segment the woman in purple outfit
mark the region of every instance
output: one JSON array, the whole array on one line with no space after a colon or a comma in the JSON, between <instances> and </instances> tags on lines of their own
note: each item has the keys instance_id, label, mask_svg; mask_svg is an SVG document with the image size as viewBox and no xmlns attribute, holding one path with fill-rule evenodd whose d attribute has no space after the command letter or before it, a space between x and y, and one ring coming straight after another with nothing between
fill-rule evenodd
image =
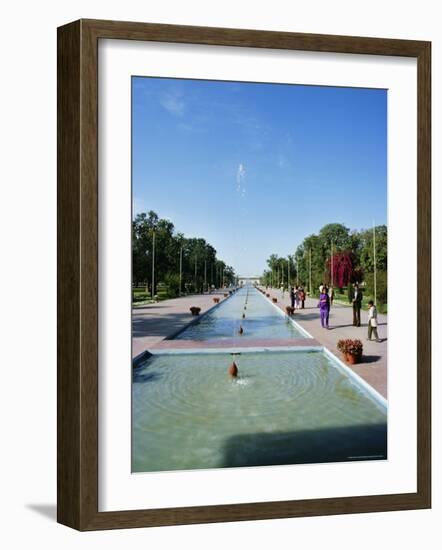
<instances>
[{"instance_id":1,"label":"woman in purple outfit","mask_svg":"<svg viewBox=\"0 0 442 550\"><path fill-rule=\"evenodd\" d=\"M323 287L322 291L320 294L318 306L320 309L321 327L329 329L329 319L330 303L330 299L326 287Z\"/></svg>"}]
</instances>

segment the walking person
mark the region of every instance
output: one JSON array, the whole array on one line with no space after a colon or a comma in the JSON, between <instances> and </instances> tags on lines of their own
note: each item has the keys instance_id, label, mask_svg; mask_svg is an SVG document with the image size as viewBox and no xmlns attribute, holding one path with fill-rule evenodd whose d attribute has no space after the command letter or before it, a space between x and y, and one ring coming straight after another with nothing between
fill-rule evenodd
<instances>
[{"instance_id":1,"label":"walking person","mask_svg":"<svg viewBox=\"0 0 442 550\"><path fill-rule=\"evenodd\" d=\"M305 307L305 299L306 295L303 287L301 285L299 292L300 293L301 309L304 309Z\"/></svg>"},{"instance_id":2,"label":"walking person","mask_svg":"<svg viewBox=\"0 0 442 550\"><path fill-rule=\"evenodd\" d=\"M295 289L295 309L300 309L300 291L298 286L296 286Z\"/></svg>"},{"instance_id":3,"label":"walking person","mask_svg":"<svg viewBox=\"0 0 442 550\"><path fill-rule=\"evenodd\" d=\"M318 306L320 309L320 315L322 329L323 328L329 329L329 321L330 301L329 296L326 291L326 287L324 287L320 295Z\"/></svg>"},{"instance_id":4,"label":"walking person","mask_svg":"<svg viewBox=\"0 0 442 550\"><path fill-rule=\"evenodd\" d=\"M361 323L360 313L363 295L359 287L358 283L354 283L353 286L352 300L351 298L353 309L353 326L360 327Z\"/></svg>"},{"instance_id":5,"label":"walking person","mask_svg":"<svg viewBox=\"0 0 442 550\"><path fill-rule=\"evenodd\" d=\"M377 326L378 326L377 319L377 309L372 299L368 303L369 308L368 311L368 340L372 340L372 334L374 335L376 342L382 342L378 335Z\"/></svg>"},{"instance_id":6,"label":"walking person","mask_svg":"<svg viewBox=\"0 0 442 550\"><path fill-rule=\"evenodd\" d=\"M290 291L291 308L294 309L295 305L295 294L293 286Z\"/></svg>"}]
</instances>

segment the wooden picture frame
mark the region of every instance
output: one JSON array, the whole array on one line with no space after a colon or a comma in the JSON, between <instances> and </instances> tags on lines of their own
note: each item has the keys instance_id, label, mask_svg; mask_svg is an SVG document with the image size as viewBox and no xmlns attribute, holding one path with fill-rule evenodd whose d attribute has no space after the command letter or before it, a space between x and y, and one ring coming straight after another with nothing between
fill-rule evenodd
<instances>
[{"instance_id":1,"label":"wooden picture frame","mask_svg":"<svg viewBox=\"0 0 442 550\"><path fill-rule=\"evenodd\" d=\"M92 20L80 20L58 28L58 461L58 522L80 530L90 530L262 519L429 508L431 504L431 320L429 311L431 300L431 178L430 127L431 111L431 46L429 42L387 39L307 34ZM417 337L418 370L417 389L417 493L411 493L222 505L107 512L98 512L98 185L98 43L99 39L116 39L323 52L413 57L417 59L418 75L417 211L418 215L417 256L419 289Z\"/></svg>"}]
</instances>

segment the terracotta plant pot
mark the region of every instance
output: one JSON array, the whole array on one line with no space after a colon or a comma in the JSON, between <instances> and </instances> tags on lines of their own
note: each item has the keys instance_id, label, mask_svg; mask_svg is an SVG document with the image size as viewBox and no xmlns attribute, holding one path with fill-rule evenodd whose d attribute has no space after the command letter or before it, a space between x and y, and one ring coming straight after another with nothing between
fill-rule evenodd
<instances>
[{"instance_id":1,"label":"terracotta plant pot","mask_svg":"<svg viewBox=\"0 0 442 550\"><path fill-rule=\"evenodd\" d=\"M349 364L355 364L360 362L362 356L363 350L363 346L361 340L357 339L340 339L337 343L337 349L341 352L343 356L345 361Z\"/></svg>"},{"instance_id":2,"label":"terracotta plant pot","mask_svg":"<svg viewBox=\"0 0 442 550\"><path fill-rule=\"evenodd\" d=\"M272 302L275 303L277 303L277 298L272 298Z\"/></svg>"},{"instance_id":3,"label":"terracotta plant pot","mask_svg":"<svg viewBox=\"0 0 442 550\"><path fill-rule=\"evenodd\" d=\"M271 294L266 293L266 297L268 297L269 299L270 295Z\"/></svg>"},{"instance_id":4,"label":"terracotta plant pot","mask_svg":"<svg viewBox=\"0 0 442 550\"><path fill-rule=\"evenodd\" d=\"M293 315L294 313L294 308L290 306L286 306L286 311L287 315Z\"/></svg>"},{"instance_id":5,"label":"terracotta plant pot","mask_svg":"<svg viewBox=\"0 0 442 550\"><path fill-rule=\"evenodd\" d=\"M213 298L213 302L216 304L219 303L220 299L218 298Z\"/></svg>"},{"instance_id":6,"label":"terracotta plant pot","mask_svg":"<svg viewBox=\"0 0 442 550\"><path fill-rule=\"evenodd\" d=\"M229 295L226 293L224 293L223 296L226 297Z\"/></svg>"},{"instance_id":7,"label":"terracotta plant pot","mask_svg":"<svg viewBox=\"0 0 442 550\"><path fill-rule=\"evenodd\" d=\"M191 308L190 306L190 311L193 316L198 316L201 310L201 308L200 307L192 306Z\"/></svg>"},{"instance_id":8,"label":"terracotta plant pot","mask_svg":"<svg viewBox=\"0 0 442 550\"><path fill-rule=\"evenodd\" d=\"M359 363L361 359L361 354L354 354L346 353L344 356L346 362L352 365Z\"/></svg>"}]
</instances>

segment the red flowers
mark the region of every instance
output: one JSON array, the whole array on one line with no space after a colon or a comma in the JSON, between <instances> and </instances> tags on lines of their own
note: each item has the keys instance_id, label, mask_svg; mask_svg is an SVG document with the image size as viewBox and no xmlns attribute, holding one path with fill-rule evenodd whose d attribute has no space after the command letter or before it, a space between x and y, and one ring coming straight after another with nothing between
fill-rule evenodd
<instances>
[{"instance_id":1,"label":"red flowers","mask_svg":"<svg viewBox=\"0 0 442 550\"><path fill-rule=\"evenodd\" d=\"M337 349L343 353L344 355L347 354L359 356L362 355L363 347L361 340L357 339L351 340L353 339L342 339L337 342Z\"/></svg>"}]
</instances>

